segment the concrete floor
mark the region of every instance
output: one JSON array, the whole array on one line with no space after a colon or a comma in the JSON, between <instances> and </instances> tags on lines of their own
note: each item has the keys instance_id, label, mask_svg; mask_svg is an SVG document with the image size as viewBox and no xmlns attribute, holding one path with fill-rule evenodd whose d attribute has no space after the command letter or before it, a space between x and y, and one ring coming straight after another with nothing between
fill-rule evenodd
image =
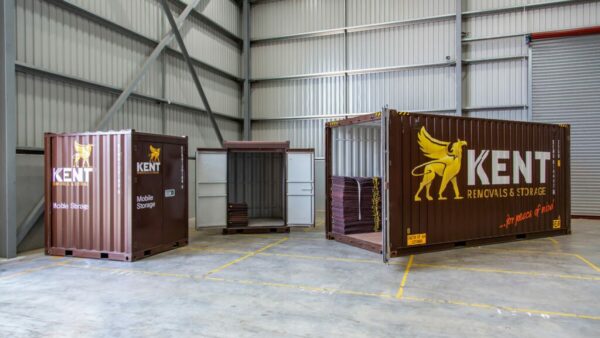
<instances>
[{"instance_id":1,"label":"concrete floor","mask_svg":"<svg viewBox=\"0 0 600 338\"><path fill-rule=\"evenodd\" d=\"M191 232L191 246L132 263L67 258L47 257L38 250L12 260L0 260L0 337L74 336L117 337L157 336L250 337L397 337L405 336L598 337L600 332L600 221L574 220L573 235L427 254L395 259L388 266L381 263L379 256L356 248L323 239L322 229L307 231L298 229L290 234L222 236L215 231Z\"/></svg>"}]
</instances>

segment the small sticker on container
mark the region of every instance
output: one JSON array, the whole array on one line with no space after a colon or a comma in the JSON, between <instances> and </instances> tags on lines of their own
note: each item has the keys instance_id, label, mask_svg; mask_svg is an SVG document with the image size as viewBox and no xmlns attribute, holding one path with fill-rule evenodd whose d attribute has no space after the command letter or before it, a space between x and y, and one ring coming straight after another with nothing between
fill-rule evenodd
<instances>
[{"instance_id":1,"label":"small sticker on container","mask_svg":"<svg viewBox=\"0 0 600 338\"><path fill-rule=\"evenodd\" d=\"M169 189L165 190L165 197L174 197L175 195L175 189Z\"/></svg>"},{"instance_id":2,"label":"small sticker on container","mask_svg":"<svg viewBox=\"0 0 600 338\"><path fill-rule=\"evenodd\" d=\"M421 233L419 234L408 235L407 238L407 245L410 246L417 245L421 245L426 244L427 240L426 239L426 233Z\"/></svg>"},{"instance_id":3,"label":"small sticker on container","mask_svg":"<svg viewBox=\"0 0 600 338\"><path fill-rule=\"evenodd\" d=\"M561 227L561 222L560 218L553 220L553 229L560 229Z\"/></svg>"}]
</instances>

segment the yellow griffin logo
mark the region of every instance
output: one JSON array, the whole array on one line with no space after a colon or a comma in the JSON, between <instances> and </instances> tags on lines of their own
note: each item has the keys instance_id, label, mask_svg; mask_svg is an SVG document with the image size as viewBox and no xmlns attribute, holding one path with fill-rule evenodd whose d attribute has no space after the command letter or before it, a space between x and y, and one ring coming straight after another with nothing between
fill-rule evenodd
<instances>
[{"instance_id":1,"label":"yellow griffin logo","mask_svg":"<svg viewBox=\"0 0 600 338\"><path fill-rule=\"evenodd\" d=\"M90 167L89 160L92 154L93 144L83 145L75 141L74 146L75 153L72 156L72 167L79 167L79 161L83 161L81 167Z\"/></svg>"},{"instance_id":2,"label":"yellow griffin logo","mask_svg":"<svg viewBox=\"0 0 600 338\"><path fill-rule=\"evenodd\" d=\"M149 156L149 161L152 162L160 162L160 153L161 149L160 148L156 148L151 145L149 147L150 151Z\"/></svg>"},{"instance_id":3,"label":"yellow griffin logo","mask_svg":"<svg viewBox=\"0 0 600 338\"><path fill-rule=\"evenodd\" d=\"M449 182L453 185L455 195L455 199L462 199L457 183L457 176L460 172L462 159L462 148L468 143L459 139L455 143L440 141L434 138L422 127L418 134L418 142L421 150L425 156L434 160L416 166L410 173L414 176L423 176L418 190L414 197L414 201L421 201L420 194L424 187L426 190L426 199L433 200L430 194L430 188L432 183L436 176L440 176L442 179L438 195L438 200L446 200L443 194ZM415 173L419 168L424 168L422 173Z\"/></svg>"}]
</instances>

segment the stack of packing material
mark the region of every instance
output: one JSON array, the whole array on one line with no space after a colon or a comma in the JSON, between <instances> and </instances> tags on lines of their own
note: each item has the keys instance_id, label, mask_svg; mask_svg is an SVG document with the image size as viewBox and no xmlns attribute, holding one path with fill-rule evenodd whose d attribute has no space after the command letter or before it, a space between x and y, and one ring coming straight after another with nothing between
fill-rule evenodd
<instances>
[{"instance_id":1,"label":"stack of packing material","mask_svg":"<svg viewBox=\"0 0 600 338\"><path fill-rule=\"evenodd\" d=\"M358 233L373 232L379 230L379 216L381 212L380 185L380 180L376 177L356 177L332 176L332 224L334 233L345 234L353 234Z\"/></svg>"},{"instance_id":2,"label":"stack of packing material","mask_svg":"<svg viewBox=\"0 0 600 338\"><path fill-rule=\"evenodd\" d=\"M229 227L248 226L248 207L246 203L229 203L227 213L227 222Z\"/></svg>"}]
</instances>

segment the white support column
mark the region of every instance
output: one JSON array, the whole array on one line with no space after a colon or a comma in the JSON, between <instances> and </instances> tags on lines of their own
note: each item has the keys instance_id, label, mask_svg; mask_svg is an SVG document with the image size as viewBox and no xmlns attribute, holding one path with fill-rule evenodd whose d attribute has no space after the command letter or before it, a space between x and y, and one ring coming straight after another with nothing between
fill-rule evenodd
<instances>
[{"instance_id":1,"label":"white support column","mask_svg":"<svg viewBox=\"0 0 600 338\"><path fill-rule=\"evenodd\" d=\"M0 27L0 146L0 257L11 258L16 256L17 240L16 232L17 228L16 221L16 109L16 86L15 63L16 52L15 39L15 0L5 0L0 2L0 16L2 20Z\"/></svg>"},{"instance_id":2,"label":"white support column","mask_svg":"<svg viewBox=\"0 0 600 338\"><path fill-rule=\"evenodd\" d=\"M249 0L243 0L242 11L242 26L243 42L242 65L244 82L243 83L242 109L243 123L243 140L251 140L251 114L250 71L250 54L251 50L250 41L250 5Z\"/></svg>"},{"instance_id":3,"label":"white support column","mask_svg":"<svg viewBox=\"0 0 600 338\"><path fill-rule=\"evenodd\" d=\"M456 8L455 31L455 57L456 61L455 70L455 86L456 94L455 92L456 115L461 117L462 113L462 59L463 61L462 54L462 0L456 0Z\"/></svg>"}]
</instances>

